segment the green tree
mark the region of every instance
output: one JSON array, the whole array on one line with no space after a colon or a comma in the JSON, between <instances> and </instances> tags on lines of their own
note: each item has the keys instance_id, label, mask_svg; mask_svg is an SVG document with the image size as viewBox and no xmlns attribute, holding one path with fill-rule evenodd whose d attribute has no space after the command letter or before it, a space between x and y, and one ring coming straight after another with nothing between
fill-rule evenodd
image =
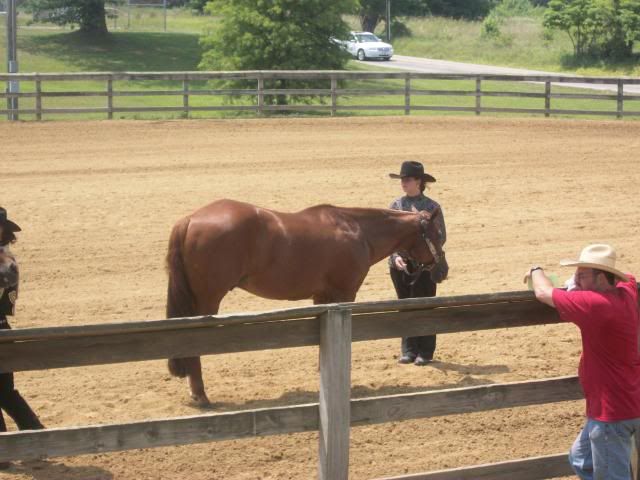
<instances>
[{"instance_id":1,"label":"green tree","mask_svg":"<svg viewBox=\"0 0 640 480\"><path fill-rule=\"evenodd\" d=\"M193 10L196 11L201 14L205 13L204 12L205 7L208 0L187 0L185 4Z\"/></svg>"},{"instance_id":2,"label":"green tree","mask_svg":"<svg viewBox=\"0 0 640 480\"><path fill-rule=\"evenodd\" d=\"M612 0L608 7L607 26L606 30L609 34L605 45L605 55L612 57L627 57L632 55L634 42L640 39L640 0Z\"/></svg>"},{"instance_id":3,"label":"green tree","mask_svg":"<svg viewBox=\"0 0 640 480\"><path fill-rule=\"evenodd\" d=\"M587 47L594 35L594 24L593 20L594 16L593 5L591 0L550 0L544 16L543 24L546 28L553 29L557 29L566 32L570 39L573 45L575 55L580 56L586 53Z\"/></svg>"},{"instance_id":4,"label":"green tree","mask_svg":"<svg viewBox=\"0 0 640 480\"><path fill-rule=\"evenodd\" d=\"M476 19L484 18L498 2L500 0L427 0L429 11L432 15L475 20Z\"/></svg>"},{"instance_id":5,"label":"green tree","mask_svg":"<svg viewBox=\"0 0 640 480\"><path fill-rule=\"evenodd\" d=\"M543 23L546 28L562 30L567 33L573 44L574 53L577 57L589 55L607 58L625 57L632 54L634 41L640 38L640 0L551 0L545 13Z\"/></svg>"},{"instance_id":6,"label":"green tree","mask_svg":"<svg viewBox=\"0 0 640 480\"><path fill-rule=\"evenodd\" d=\"M104 34L108 32L106 23L105 0L27 0L25 6L28 11L33 12L35 16L39 16L59 25L77 24L81 32L93 34Z\"/></svg>"},{"instance_id":7,"label":"green tree","mask_svg":"<svg viewBox=\"0 0 640 480\"><path fill-rule=\"evenodd\" d=\"M212 34L200 40L204 51L199 68L210 70L254 70L343 69L348 58L338 45L330 41L331 37L346 38L349 28L342 18L344 14L356 12L357 6L355 0L214 0L207 3L206 11L221 17L220 24ZM307 86L309 82L279 80L269 87L279 89L295 86ZM265 96L265 102L283 104L289 101L284 95ZM233 86L242 86L240 82L234 82Z\"/></svg>"}]
</instances>

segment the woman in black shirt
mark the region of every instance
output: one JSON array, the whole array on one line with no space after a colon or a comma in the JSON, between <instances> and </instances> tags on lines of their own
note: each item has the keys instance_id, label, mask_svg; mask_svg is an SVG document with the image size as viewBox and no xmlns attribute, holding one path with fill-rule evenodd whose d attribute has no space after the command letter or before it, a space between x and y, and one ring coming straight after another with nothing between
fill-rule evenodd
<instances>
[{"instance_id":1,"label":"woman in black shirt","mask_svg":"<svg viewBox=\"0 0 640 480\"><path fill-rule=\"evenodd\" d=\"M389 174L391 178L401 179L401 186L405 195L395 200L391 205L391 209L407 211L421 211L425 210L431 213L438 209L442 212L439 204L424 194L427 182L436 182L435 178L425 172L422 163L411 161L407 161L402 164L400 174ZM404 258L398 253L393 253L389 259L390 275L399 299L422 297L435 297L437 283L432 278L431 272L425 270L416 278L411 274L416 270L410 259ZM399 363L404 364L413 363L418 366L424 366L432 361L436 346L436 335L426 335L428 336L406 337L402 339ZM446 241L446 231L443 214L435 216L433 221L438 222L437 227L440 234L442 246ZM445 262L437 268L449 270ZM446 277L446 273L439 278Z\"/></svg>"},{"instance_id":2,"label":"woman in black shirt","mask_svg":"<svg viewBox=\"0 0 640 480\"><path fill-rule=\"evenodd\" d=\"M3 281L0 287L0 329L11 329L6 317L14 315L16 302L18 293L19 279L17 265L13 256L9 250L9 246L16 241L15 233L21 230L19 226L8 219L6 210L0 206L0 247L3 255L13 259L11 270L14 275L3 276ZM14 386L14 374L10 373L0 373L0 432L8 431L2 414L3 410L13 419L20 430L30 430L43 429L44 427L36 415ZM2 461L0 468L8 468L10 464Z\"/></svg>"}]
</instances>

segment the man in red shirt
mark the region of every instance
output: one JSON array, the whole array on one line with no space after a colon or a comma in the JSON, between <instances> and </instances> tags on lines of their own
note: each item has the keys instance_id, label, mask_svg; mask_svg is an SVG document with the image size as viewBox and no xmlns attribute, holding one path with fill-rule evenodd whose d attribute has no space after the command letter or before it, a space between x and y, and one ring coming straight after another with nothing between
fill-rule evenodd
<instances>
[{"instance_id":1,"label":"man in red shirt","mask_svg":"<svg viewBox=\"0 0 640 480\"><path fill-rule=\"evenodd\" d=\"M560 265L577 267L574 277L576 289L571 291L555 288L540 267L532 267L525 277L525 281L531 279L537 300L557 309L562 320L575 323L581 332L583 350L579 367L579 376L586 400L587 422L571 448L569 460L576 474L583 480L627 480L631 477L630 462L633 435L640 429L640 350L638 292L635 278L615 268L616 254L610 245L596 244L583 249L578 260L564 260Z\"/></svg>"}]
</instances>

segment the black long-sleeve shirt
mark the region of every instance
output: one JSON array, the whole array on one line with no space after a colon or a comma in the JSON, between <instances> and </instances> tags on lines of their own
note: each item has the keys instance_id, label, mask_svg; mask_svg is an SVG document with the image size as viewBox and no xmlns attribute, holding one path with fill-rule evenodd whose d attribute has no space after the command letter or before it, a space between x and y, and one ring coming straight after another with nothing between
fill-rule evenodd
<instances>
[{"instance_id":1,"label":"black long-sleeve shirt","mask_svg":"<svg viewBox=\"0 0 640 480\"><path fill-rule=\"evenodd\" d=\"M442 211L440 205L435 201L421 193L418 195L413 197L409 196L403 196L398 198L391 203L390 209L405 211L427 211L432 214L439 207L442 213L433 220L437 223L437 228L440 235L441 245L444 245L446 241L446 228ZM389 259L389 264L391 268L395 268L395 259L398 255L398 253L393 253Z\"/></svg>"}]
</instances>

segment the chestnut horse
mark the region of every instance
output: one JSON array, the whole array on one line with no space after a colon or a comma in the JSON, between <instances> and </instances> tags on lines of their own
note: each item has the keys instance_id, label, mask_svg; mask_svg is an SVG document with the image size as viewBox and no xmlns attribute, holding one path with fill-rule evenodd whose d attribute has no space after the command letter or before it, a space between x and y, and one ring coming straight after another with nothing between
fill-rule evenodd
<instances>
[{"instance_id":1,"label":"chestnut horse","mask_svg":"<svg viewBox=\"0 0 640 480\"><path fill-rule=\"evenodd\" d=\"M312 299L316 304L353 301L371 266L394 252L402 252L420 265L420 270L430 270L433 280L439 282L446 278L447 267L438 229L439 222L431 221L441 212L407 212L385 209L363 208L344 208L327 205L319 205L294 213L283 213L232 200L219 200L176 222L171 233L167 258L168 276L167 318L217 314L223 297L231 290L237 287L264 298L288 300ZM169 359L169 370L173 376L188 377L191 397L199 406L209 405L202 378L200 357Z\"/></svg>"},{"instance_id":2,"label":"chestnut horse","mask_svg":"<svg viewBox=\"0 0 640 480\"><path fill-rule=\"evenodd\" d=\"M17 264L14 257L6 246L0 246L0 289L2 289L15 286L18 282L19 273Z\"/></svg>"}]
</instances>

